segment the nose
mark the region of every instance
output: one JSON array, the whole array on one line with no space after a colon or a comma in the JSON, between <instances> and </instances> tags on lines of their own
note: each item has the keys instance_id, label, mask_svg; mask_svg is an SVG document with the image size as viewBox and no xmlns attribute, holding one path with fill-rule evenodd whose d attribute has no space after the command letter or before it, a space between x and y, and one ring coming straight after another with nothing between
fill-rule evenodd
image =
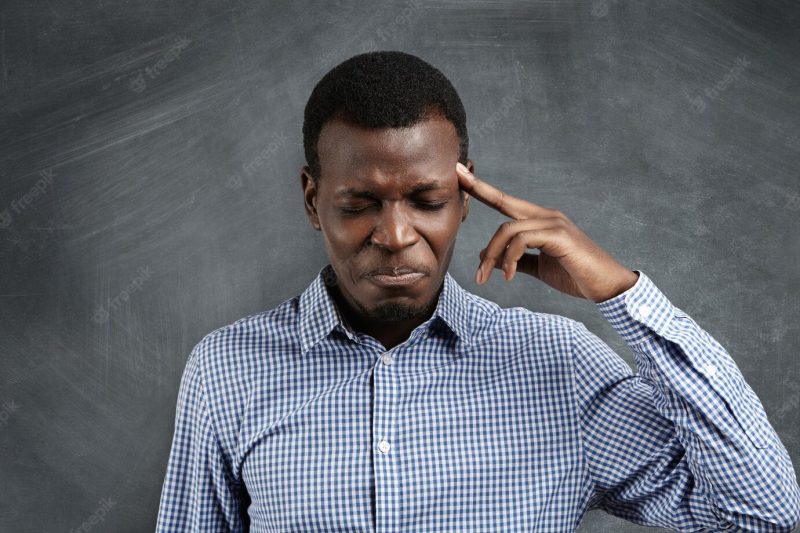
<instances>
[{"instance_id":1,"label":"nose","mask_svg":"<svg viewBox=\"0 0 800 533\"><path fill-rule=\"evenodd\" d=\"M395 202L390 202L387 206L382 209L371 238L372 243L376 245L391 251L397 251L414 244L419 239L419 235L416 231L412 223L411 219L405 211L402 205L395 205Z\"/></svg>"}]
</instances>

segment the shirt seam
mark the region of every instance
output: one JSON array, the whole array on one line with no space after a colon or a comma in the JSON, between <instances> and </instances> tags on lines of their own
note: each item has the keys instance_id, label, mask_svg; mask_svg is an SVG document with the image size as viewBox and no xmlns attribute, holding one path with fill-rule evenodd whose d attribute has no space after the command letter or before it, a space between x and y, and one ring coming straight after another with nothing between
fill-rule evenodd
<instances>
[{"instance_id":1,"label":"shirt seam","mask_svg":"<svg viewBox=\"0 0 800 533\"><path fill-rule=\"evenodd\" d=\"M577 392L577 384L575 380L575 334L576 322L570 319L570 356L571 376L573 387L573 400L577 413L576 412L580 437L580 445L582 458L585 466L590 485L590 493L588 501L591 501L597 494L597 486L592 474L586 450L583 424L580 407L579 403L574 399Z\"/></svg>"},{"instance_id":2,"label":"shirt seam","mask_svg":"<svg viewBox=\"0 0 800 533\"><path fill-rule=\"evenodd\" d=\"M243 487L243 481L235 478L231 471L231 465L227 464L224 458L224 449L216 426L214 422L211 410L207 400L208 396L206 389L205 380L203 375L201 361L200 362L199 351L196 357L197 361L197 375L200 392L200 396L199 401L203 410L203 414L206 416L212 435L215 447L222 455L223 463L225 466L225 475L237 489ZM232 461L234 459L231 455Z\"/></svg>"}]
</instances>

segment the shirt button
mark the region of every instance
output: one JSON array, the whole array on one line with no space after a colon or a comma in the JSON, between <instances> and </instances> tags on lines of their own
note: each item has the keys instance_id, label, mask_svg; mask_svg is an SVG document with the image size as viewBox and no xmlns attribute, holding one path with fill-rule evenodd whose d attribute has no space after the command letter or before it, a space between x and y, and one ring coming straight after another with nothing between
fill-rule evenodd
<instances>
[{"instance_id":1,"label":"shirt button","mask_svg":"<svg viewBox=\"0 0 800 533\"><path fill-rule=\"evenodd\" d=\"M709 377L713 377L716 373L717 370L715 366L711 364L707 364L703 367L704 369L705 374Z\"/></svg>"},{"instance_id":2,"label":"shirt button","mask_svg":"<svg viewBox=\"0 0 800 533\"><path fill-rule=\"evenodd\" d=\"M386 454L390 449L390 444L387 440L383 440L379 442L378 448L380 452Z\"/></svg>"},{"instance_id":3,"label":"shirt button","mask_svg":"<svg viewBox=\"0 0 800 533\"><path fill-rule=\"evenodd\" d=\"M385 365L391 365L391 364L393 360L392 355L389 353L384 353L382 356L382 360Z\"/></svg>"},{"instance_id":4,"label":"shirt button","mask_svg":"<svg viewBox=\"0 0 800 533\"><path fill-rule=\"evenodd\" d=\"M642 318L647 318L650 314L652 310L652 309L649 305L645 304L644 304L639 307L639 308L638 312Z\"/></svg>"}]
</instances>

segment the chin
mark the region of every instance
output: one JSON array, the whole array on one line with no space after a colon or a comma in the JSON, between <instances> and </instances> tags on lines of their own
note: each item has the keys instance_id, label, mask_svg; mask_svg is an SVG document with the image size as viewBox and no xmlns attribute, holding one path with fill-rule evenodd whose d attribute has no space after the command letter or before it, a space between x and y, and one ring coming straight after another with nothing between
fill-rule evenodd
<instances>
[{"instance_id":1,"label":"chin","mask_svg":"<svg viewBox=\"0 0 800 533\"><path fill-rule=\"evenodd\" d=\"M408 320L423 315L427 309L427 306L419 306L394 302L381 304L369 310L367 316L372 320L384 322L398 322Z\"/></svg>"}]
</instances>

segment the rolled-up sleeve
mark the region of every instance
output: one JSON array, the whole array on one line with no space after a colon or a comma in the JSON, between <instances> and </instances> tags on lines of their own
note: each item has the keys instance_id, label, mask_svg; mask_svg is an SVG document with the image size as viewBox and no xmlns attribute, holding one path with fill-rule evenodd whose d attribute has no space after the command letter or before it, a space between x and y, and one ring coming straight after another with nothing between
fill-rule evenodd
<instances>
[{"instance_id":1,"label":"rolled-up sleeve","mask_svg":"<svg viewBox=\"0 0 800 533\"><path fill-rule=\"evenodd\" d=\"M229 465L223 452L211 418L200 368L200 344L191 353L182 376L177 402L173 440L162 490L156 529L156 533L193 532L242 532L247 530L246 510L243 504L246 494L241 485L231 477Z\"/></svg>"},{"instance_id":2,"label":"rolled-up sleeve","mask_svg":"<svg viewBox=\"0 0 800 533\"><path fill-rule=\"evenodd\" d=\"M727 351L689 316L673 305L645 274L636 270L639 278L634 286L621 294L595 305L632 350L638 370L635 374L623 359L581 323L574 322L573 351L585 454L593 486L591 506L636 523L682 531L792 531L800 520L800 491L789 454L768 421L762 405Z\"/></svg>"}]
</instances>

